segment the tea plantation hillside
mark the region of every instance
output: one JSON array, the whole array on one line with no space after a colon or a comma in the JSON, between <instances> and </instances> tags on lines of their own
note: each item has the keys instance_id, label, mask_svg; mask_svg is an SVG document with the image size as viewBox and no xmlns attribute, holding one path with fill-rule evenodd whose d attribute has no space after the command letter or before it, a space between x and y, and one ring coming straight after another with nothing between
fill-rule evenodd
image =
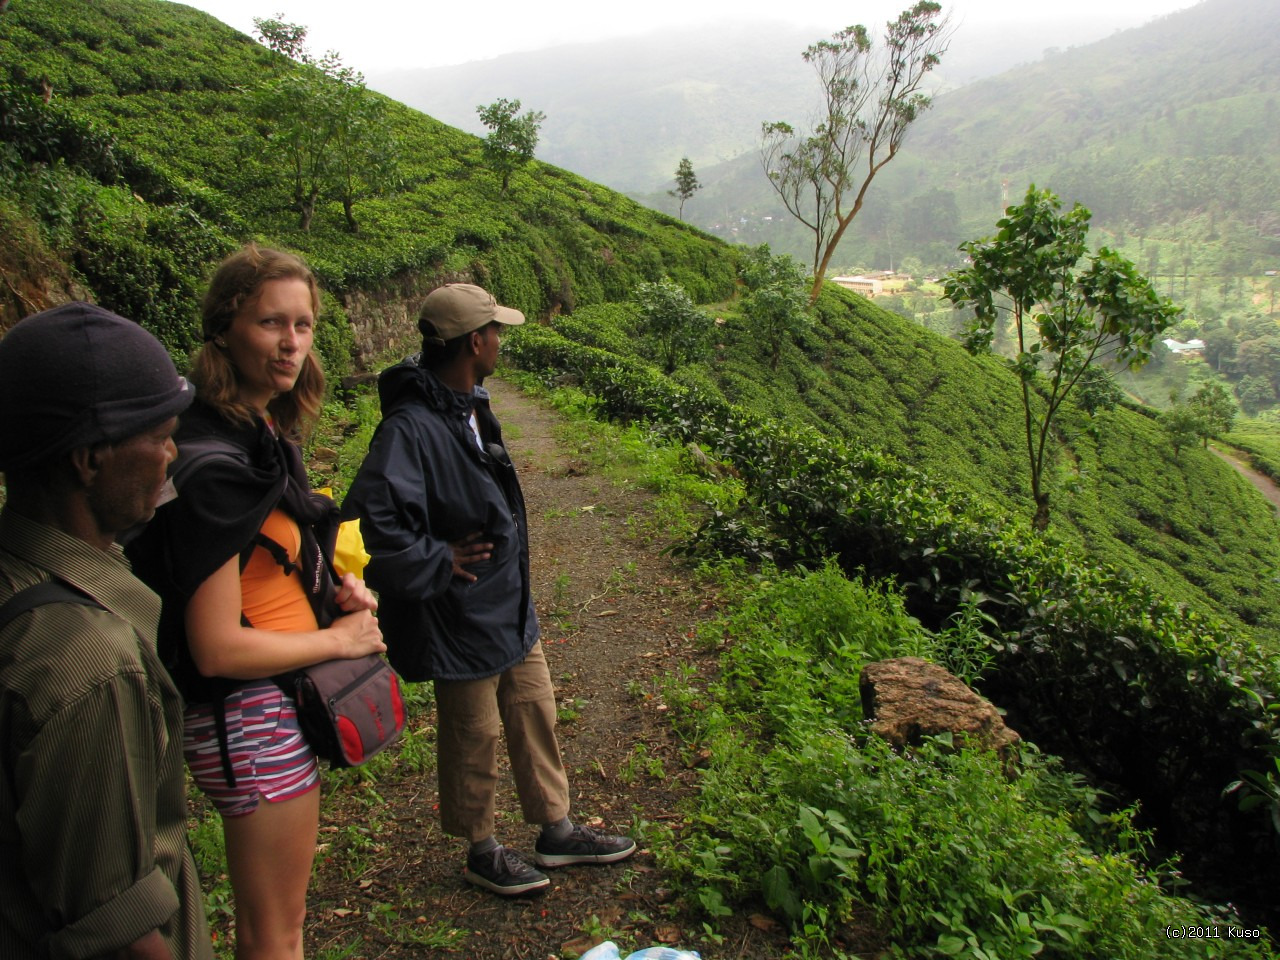
<instances>
[{"instance_id":1,"label":"tea plantation hillside","mask_svg":"<svg viewBox=\"0 0 1280 960\"><path fill-rule=\"evenodd\" d=\"M811 424L918 466L959 495L975 496L1021 517L1028 504L1017 393L998 360L972 360L954 344L836 288L824 295L815 324L785 348L772 370L730 300L735 290L736 250L565 171L537 163L517 173L506 196L483 162L480 140L388 101L400 147L400 182L389 193L357 203L358 233L347 231L339 202L322 203L309 233L302 231L279 177L280 158L268 124L255 118L255 93L267 79L305 69L196 10L156 0L107 0L87 6L67 0L25 0L0 15L0 224L11 241L1 259L0 324L41 306L54 281L142 320L181 355L194 344L195 302L209 264L241 240L254 236L298 249L316 266L333 298L321 334L329 367L341 374L359 350L394 345L416 296L444 277L476 279L535 318L569 315L589 304L630 300L639 282L671 277L696 301L728 304L715 362L676 370L676 377L789 424ZM1280 536L1270 508L1227 467L1200 449L1175 454L1156 424L1133 409L1067 416L1054 485L1055 534L1119 569L1138 574L1167 596L1275 640L1280 614ZM633 322L617 337L624 351L634 349L642 333Z\"/></svg>"},{"instance_id":2,"label":"tea plantation hillside","mask_svg":"<svg viewBox=\"0 0 1280 960\"><path fill-rule=\"evenodd\" d=\"M974 497L1025 523L1032 513L1018 385L1001 359L971 357L962 347L856 295L830 285L820 301L815 324L784 350L776 371L770 368L758 340L735 312L726 312L715 356L705 364L679 367L672 376L782 424L811 426L914 465L948 487L958 501ZM1069 405L1051 487L1055 513L1050 533L1105 563L1139 576L1169 597L1249 628L1274 648L1280 635L1280 583L1280 531L1272 508L1244 479L1206 449L1175 450L1158 422L1137 408L1119 407L1090 414ZM632 356L643 339L636 313L609 309L555 322L567 335Z\"/></svg>"},{"instance_id":3,"label":"tea plantation hillside","mask_svg":"<svg viewBox=\"0 0 1280 960\"><path fill-rule=\"evenodd\" d=\"M976 657L971 676L1043 746L1078 762L1126 801L1136 799L1169 848L1185 851L1195 871L1241 890L1275 889L1280 766L1280 666L1273 655L1280 629L1280 531L1269 507L1230 470L1202 449L1173 450L1157 423L1135 408L1065 413L1052 483L1054 521L1048 539L1030 533L1017 381L998 359L972 359L956 345L841 289L827 288L808 327L770 346L737 297L743 252L561 169L535 163L514 172L508 192L485 162L480 140L383 100L398 146L398 177L386 193L357 201L353 233L338 199L322 200L309 230L302 229L274 126L261 118L259 90L279 78L305 80L310 71L187 7L150 0L16 0L0 13L0 327L68 296L89 297L147 324L179 356L195 345L197 301L205 275L221 255L248 238L297 249L318 269L328 294L318 339L332 373L389 349L412 349L412 311L421 295L445 279L477 280L534 320L506 339L506 356L549 384L571 380L599 416L639 422L734 477L736 506L713 514L688 548L714 557L829 568L851 581L866 577L901 595L905 613L942 653ZM656 324L643 322L635 302L642 283L668 278L719 315L711 352L690 362L655 365ZM814 676L839 667L815 654L787 654ZM1224 787L1249 776L1248 806Z\"/></svg>"},{"instance_id":4,"label":"tea plantation hillside","mask_svg":"<svg viewBox=\"0 0 1280 960\"><path fill-rule=\"evenodd\" d=\"M208 265L244 238L258 236L302 251L345 306L353 307L352 291L397 293L433 278L466 275L488 284L498 297L536 317L569 310L580 304L627 297L636 282L671 275L702 300L726 297L732 291L735 258L729 248L676 221L562 170L539 164L515 175L509 193L500 197L498 179L482 165L481 141L388 100L386 104L399 147L399 182L387 195L363 200L354 208L360 232L347 232L339 202L322 202L310 233L301 232L281 166L286 159L269 121L255 119L255 93L270 79L307 70L200 12L156 0L23 0L0 14L0 226L15 242L6 257L2 320L8 324L38 304L39 292L23 293L23 264L63 263L95 298L149 325L178 353L192 347L192 307ZM342 343L332 343L327 358L341 362ZM345 324L334 323L330 338L346 339Z\"/></svg>"}]
</instances>

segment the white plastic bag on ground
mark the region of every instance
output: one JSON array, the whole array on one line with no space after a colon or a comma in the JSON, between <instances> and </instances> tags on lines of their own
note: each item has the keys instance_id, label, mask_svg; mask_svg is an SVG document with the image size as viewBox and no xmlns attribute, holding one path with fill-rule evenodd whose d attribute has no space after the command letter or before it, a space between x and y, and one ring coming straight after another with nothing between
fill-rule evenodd
<instances>
[{"instance_id":1,"label":"white plastic bag on ground","mask_svg":"<svg viewBox=\"0 0 1280 960\"><path fill-rule=\"evenodd\" d=\"M629 954L624 960L700 960L699 954L694 951L687 951L664 947L649 947ZM619 949L613 941L605 941L593 947L581 956L578 960L621 960Z\"/></svg>"}]
</instances>

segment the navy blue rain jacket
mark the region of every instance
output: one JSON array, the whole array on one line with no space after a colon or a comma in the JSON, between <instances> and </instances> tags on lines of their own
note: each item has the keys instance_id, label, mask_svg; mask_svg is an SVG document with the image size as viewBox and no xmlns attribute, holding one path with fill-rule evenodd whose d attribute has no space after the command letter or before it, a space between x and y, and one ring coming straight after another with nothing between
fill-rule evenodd
<instances>
[{"instance_id":1,"label":"navy blue rain jacket","mask_svg":"<svg viewBox=\"0 0 1280 960\"><path fill-rule=\"evenodd\" d=\"M383 418L343 506L344 518L358 517L367 552L373 557L364 571L367 584L379 593L378 615L391 663L406 680L476 679L500 673L523 660L540 635L531 595L525 508L516 474L502 442L500 427L491 411L487 391L478 386L471 397L451 390L418 364L416 355L384 371L378 382ZM494 545L489 560L466 567L478 579L473 583L453 575L451 543L478 531ZM481 450L467 419L474 407L486 448Z\"/></svg>"}]
</instances>

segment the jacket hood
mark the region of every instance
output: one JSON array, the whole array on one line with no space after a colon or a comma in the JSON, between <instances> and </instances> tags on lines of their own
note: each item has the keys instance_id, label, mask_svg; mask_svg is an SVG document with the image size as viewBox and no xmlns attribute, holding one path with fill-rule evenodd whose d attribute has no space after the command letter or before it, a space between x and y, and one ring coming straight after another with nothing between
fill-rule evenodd
<instances>
[{"instance_id":1,"label":"jacket hood","mask_svg":"<svg viewBox=\"0 0 1280 960\"><path fill-rule=\"evenodd\" d=\"M425 403L427 407L446 415L450 413L464 419L470 414L472 403L470 396L456 392L444 384L430 371L419 365L420 354L416 354L385 370L379 375L378 388L381 408L384 418L397 409L407 404Z\"/></svg>"}]
</instances>

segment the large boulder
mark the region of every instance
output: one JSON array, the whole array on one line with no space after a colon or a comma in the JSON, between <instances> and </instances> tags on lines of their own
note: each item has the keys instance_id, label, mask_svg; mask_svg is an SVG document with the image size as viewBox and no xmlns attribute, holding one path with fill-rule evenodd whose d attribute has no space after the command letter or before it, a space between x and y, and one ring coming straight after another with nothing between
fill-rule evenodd
<instances>
[{"instance_id":1,"label":"large boulder","mask_svg":"<svg viewBox=\"0 0 1280 960\"><path fill-rule=\"evenodd\" d=\"M924 737L950 733L967 744L995 750L1005 761L1013 760L1020 737L1015 731L1006 726L996 708L943 668L916 657L903 657L867 664L860 675L860 690L864 715L871 723L872 729L899 749L920 743Z\"/></svg>"}]
</instances>

